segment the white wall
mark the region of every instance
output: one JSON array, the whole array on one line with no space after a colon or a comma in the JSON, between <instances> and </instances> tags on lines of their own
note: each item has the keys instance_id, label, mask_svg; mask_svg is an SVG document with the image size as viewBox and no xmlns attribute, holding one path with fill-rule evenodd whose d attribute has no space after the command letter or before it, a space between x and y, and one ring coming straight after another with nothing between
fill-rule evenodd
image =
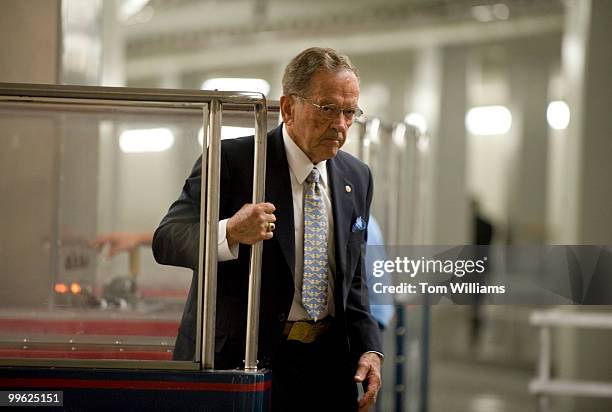
<instances>
[{"instance_id":1,"label":"white wall","mask_svg":"<svg viewBox=\"0 0 612 412\"><path fill-rule=\"evenodd\" d=\"M0 82L31 83L56 83L59 75L60 25L60 0L3 0L1 5L0 20L0 61Z\"/></svg>"}]
</instances>

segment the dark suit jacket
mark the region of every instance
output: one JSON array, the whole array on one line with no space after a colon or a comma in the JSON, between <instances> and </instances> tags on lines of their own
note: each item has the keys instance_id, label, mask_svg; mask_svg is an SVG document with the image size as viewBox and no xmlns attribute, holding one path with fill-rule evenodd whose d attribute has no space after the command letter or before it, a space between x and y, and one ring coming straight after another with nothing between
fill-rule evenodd
<instances>
[{"instance_id":1,"label":"dark suit jacket","mask_svg":"<svg viewBox=\"0 0 612 412\"><path fill-rule=\"evenodd\" d=\"M369 313L362 259L366 230L351 230L357 218L368 219L373 187L371 174L367 166L349 154L341 151L327 162L333 209L336 269L335 278L335 316L345 352L354 361L367 350L381 351L380 337L377 325ZM276 228L273 239L264 242L262 261L261 301L259 327L258 358L260 366L269 366L276 348L282 338L282 331L293 300L295 255L293 205L289 169L282 137L282 125L268 133L265 201L275 204ZM201 175L201 160L199 158L185 184L178 200L173 203L154 235L153 252L158 263L194 268L194 276L180 327L174 354L175 359L193 360L196 313L196 282L199 230ZM219 263L218 270L215 352L215 368L222 369L241 367L244 357L250 246L240 244L238 259ZM249 137L222 141L221 170L220 219L229 218L245 204L252 202L252 182L254 139Z\"/></svg>"}]
</instances>

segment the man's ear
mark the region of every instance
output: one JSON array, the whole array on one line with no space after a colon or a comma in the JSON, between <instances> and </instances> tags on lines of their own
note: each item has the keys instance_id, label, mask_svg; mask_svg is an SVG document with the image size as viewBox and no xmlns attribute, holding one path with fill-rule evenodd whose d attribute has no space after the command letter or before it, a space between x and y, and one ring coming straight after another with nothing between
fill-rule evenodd
<instances>
[{"instance_id":1,"label":"man's ear","mask_svg":"<svg viewBox=\"0 0 612 412\"><path fill-rule=\"evenodd\" d=\"M293 122L293 107L294 101L292 97L284 95L280 97L280 105L281 113L283 121L286 125L291 126Z\"/></svg>"}]
</instances>

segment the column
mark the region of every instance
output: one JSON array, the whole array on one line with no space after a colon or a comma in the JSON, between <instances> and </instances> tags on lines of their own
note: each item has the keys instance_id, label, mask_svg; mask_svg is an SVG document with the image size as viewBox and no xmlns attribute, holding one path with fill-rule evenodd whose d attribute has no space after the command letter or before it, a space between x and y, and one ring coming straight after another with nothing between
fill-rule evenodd
<instances>
[{"instance_id":1,"label":"column","mask_svg":"<svg viewBox=\"0 0 612 412\"><path fill-rule=\"evenodd\" d=\"M547 199L548 127L546 116L551 61L555 48L558 48L558 39L552 39L552 42L545 39L537 39L526 42L522 40L510 46L512 61L510 68L510 110L512 114L512 128L508 138L512 139L509 167L509 180L507 200L508 204L508 229L510 233L510 240L514 243L544 243L546 238L545 228Z\"/></svg>"},{"instance_id":2,"label":"column","mask_svg":"<svg viewBox=\"0 0 612 412\"><path fill-rule=\"evenodd\" d=\"M0 16L0 57L3 63L0 67L0 82L56 83L59 76L59 59L61 20L59 0L33 0L25 2L20 0L3 0Z\"/></svg>"},{"instance_id":3,"label":"column","mask_svg":"<svg viewBox=\"0 0 612 412\"><path fill-rule=\"evenodd\" d=\"M566 168L564 201L559 206L566 222L562 234L562 242L569 244L612 244L612 145L610 139L612 135L612 122L609 114L612 103L612 79L609 74L612 63L612 49L609 42L612 37L612 2L605 0L569 0L567 4L565 29L562 53L562 68L567 90L567 101L571 111L571 120L567 131ZM559 374L562 378L595 381L611 381L612 362L609 356L609 349L612 344L611 331L563 330L556 361L559 365ZM610 409L610 399L578 397L568 410L606 411ZM584 310L609 311L610 307L584 307Z\"/></svg>"},{"instance_id":4,"label":"column","mask_svg":"<svg viewBox=\"0 0 612 412\"><path fill-rule=\"evenodd\" d=\"M5 240L0 246L0 274L4 283L0 291L0 300L3 305L43 307L49 302L50 287L48 282L41 282L41 274L55 273L55 254L56 206L58 194L56 170L59 149L56 123L46 118L24 115L17 111L8 111L4 108L0 113L0 199L0 212L3 216L2 229ZM34 0L25 2L21 0L3 0L0 9L0 82L27 83L56 83L59 76L60 24L60 0Z\"/></svg>"},{"instance_id":5,"label":"column","mask_svg":"<svg viewBox=\"0 0 612 412\"><path fill-rule=\"evenodd\" d=\"M565 34L563 44L563 72L567 86L567 99L571 112L571 120L567 131L568 137L567 163L568 175L566 192L567 206L565 211L567 224L565 234L566 242L583 244L612 244L612 191L609 186L612 179L612 147L609 140L612 135L612 123L610 119L610 107L612 107L612 79L609 74L612 63L612 49L609 43L612 33L612 3L605 0L594 0L578 1L574 0L568 2Z\"/></svg>"},{"instance_id":6,"label":"column","mask_svg":"<svg viewBox=\"0 0 612 412\"><path fill-rule=\"evenodd\" d=\"M466 175L466 133L464 121L466 110L466 50L460 46L448 46L441 48L424 50L417 53L415 67L413 103L410 111L422 113L427 121L428 133L431 137L430 152L428 160L427 179L427 208L426 243L443 245L463 244L469 241L468 207Z\"/></svg>"}]
</instances>

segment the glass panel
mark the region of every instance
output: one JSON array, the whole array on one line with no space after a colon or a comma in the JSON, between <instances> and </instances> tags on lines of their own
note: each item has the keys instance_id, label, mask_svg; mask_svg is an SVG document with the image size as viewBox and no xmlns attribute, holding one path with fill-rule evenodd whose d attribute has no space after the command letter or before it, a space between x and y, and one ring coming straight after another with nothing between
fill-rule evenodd
<instances>
[{"instance_id":1,"label":"glass panel","mask_svg":"<svg viewBox=\"0 0 612 412\"><path fill-rule=\"evenodd\" d=\"M0 358L14 358L171 360L175 338L192 277L191 269L158 265L152 255L149 239L171 203L175 200L201 151L198 134L202 126L202 111L193 109L168 109L113 107L86 107L73 104L0 103L0 203L2 235L0 250ZM224 126L253 127L253 113L223 112ZM95 240L110 234L134 242L110 257L112 243L95 244ZM269 125L275 128L278 111L271 111Z\"/></svg>"}]
</instances>

